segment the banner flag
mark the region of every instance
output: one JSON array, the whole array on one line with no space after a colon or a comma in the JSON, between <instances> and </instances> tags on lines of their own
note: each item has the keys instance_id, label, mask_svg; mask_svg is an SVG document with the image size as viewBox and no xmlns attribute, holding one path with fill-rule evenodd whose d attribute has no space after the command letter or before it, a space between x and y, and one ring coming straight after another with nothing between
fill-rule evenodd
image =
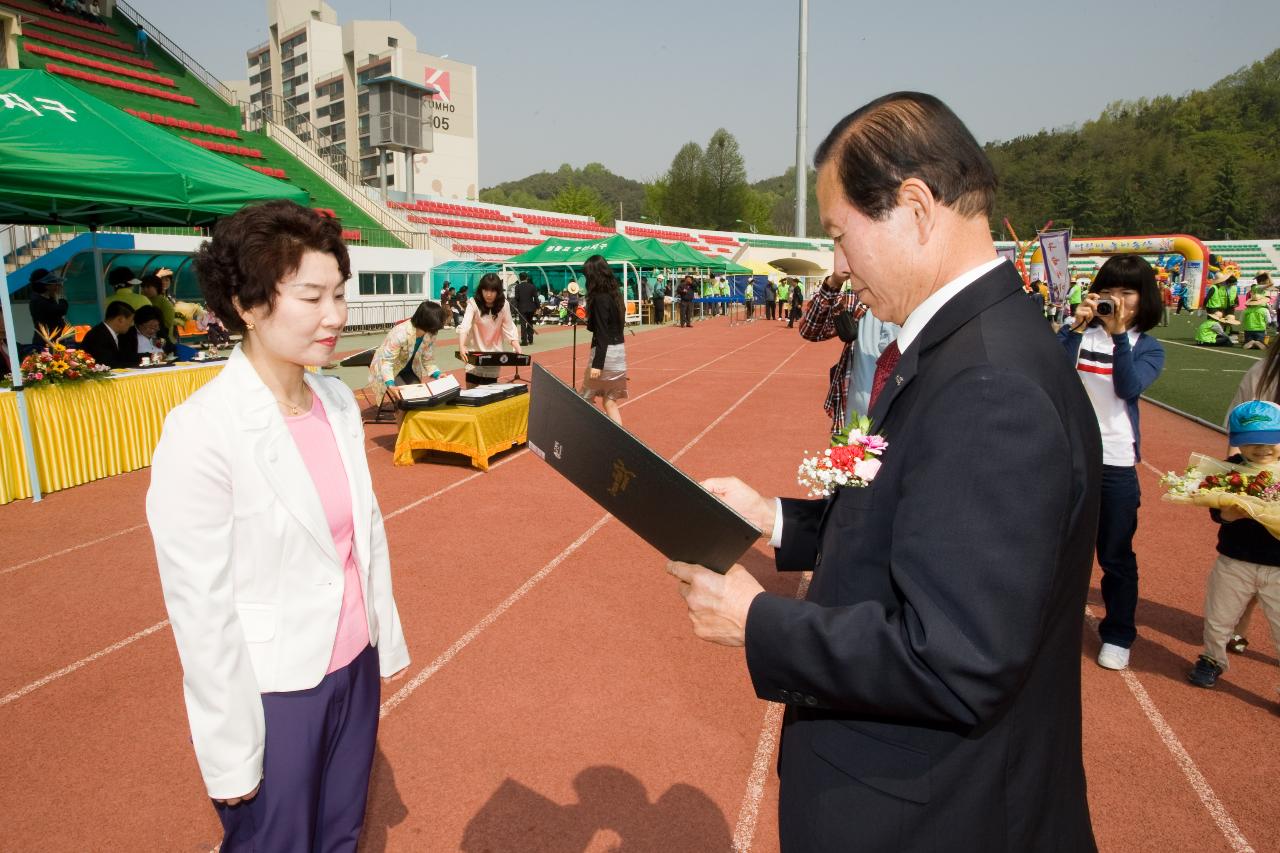
<instances>
[{"instance_id":1,"label":"banner flag","mask_svg":"<svg viewBox=\"0 0 1280 853\"><path fill-rule=\"evenodd\" d=\"M1070 230L1058 230L1047 232L1041 232L1038 236L1043 256L1045 281L1050 290L1050 301L1055 304L1063 304L1066 300L1071 285L1069 264L1070 244Z\"/></svg>"}]
</instances>

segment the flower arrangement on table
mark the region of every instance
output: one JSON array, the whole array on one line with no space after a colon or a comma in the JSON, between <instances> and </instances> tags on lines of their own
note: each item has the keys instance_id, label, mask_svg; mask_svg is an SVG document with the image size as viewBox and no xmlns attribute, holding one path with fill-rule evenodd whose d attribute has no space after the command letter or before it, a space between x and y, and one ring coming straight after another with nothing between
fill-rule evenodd
<instances>
[{"instance_id":1,"label":"flower arrangement on table","mask_svg":"<svg viewBox=\"0 0 1280 853\"><path fill-rule=\"evenodd\" d=\"M1280 466L1261 466L1245 463L1235 464L1193 453L1184 474L1170 472L1161 479L1167 491L1163 499L1172 502L1212 509L1236 508L1263 525L1274 536L1280 539Z\"/></svg>"},{"instance_id":2,"label":"flower arrangement on table","mask_svg":"<svg viewBox=\"0 0 1280 853\"><path fill-rule=\"evenodd\" d=\"M59 343L53 343L43 350L31 353L24 358L21 364L24 386L30 387L39 385L82 381L108 377L111 371L108 366L99 364L87 353L81 350L69 348Z\"/></svg>"},{"instance_id":3,"label":"flower arrangement on table","mask_svg":"<svg viewBox=\"0 0 1280 853\"><path fill-rule=\"evenodd\" d=\"M888 447L888 443L882 436L870 433L871 421L866 417L856 417L842 431L833 435L831 446L818 454L805 456L798 469L798 483L807 489L810 497L830 497L839 488L856 488L870 486L881 466L880 458Z\"/></svg>"}]
</instances>

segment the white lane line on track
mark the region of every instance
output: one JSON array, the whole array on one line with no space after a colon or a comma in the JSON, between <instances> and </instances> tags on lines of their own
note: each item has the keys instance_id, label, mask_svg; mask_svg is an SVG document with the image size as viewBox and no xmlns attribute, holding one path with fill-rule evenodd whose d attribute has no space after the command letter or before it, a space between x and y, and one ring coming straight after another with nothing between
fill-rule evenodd
<instances>
[{"instance_id":1,"label":"white lane line on track","mask_svg":"<svg viewBox=\"0 0 1280 853\"><path fill-rule=\"evenodd\" d=\"M79 669L88 664L93 662L138 640L160 629L168 624L167 619L142 631L111 646L46 676L39 680L19 690L12 693L0 700L0 706L4 705L17 700L50 682ZM410 503L388 514L384 515L384 520L393 518L408 511L449 491L481 476L487 472L479 471L445 486L433 493ZM700 371L719 360L730 356L745 348L754 344L768 336L764 336L741 347L723 355L712 361L698 367L691 369L680 377L677 377L638 396L625 401L622 405L626 405L636 401L673 383L684 377ZM50 555L10 568L11 570L61 554L68 553L77 549L87 547L97 543L148 526L144 524L130 528L99 540L70 548L56 554ZM493 470L527 453L527 450L521 450L491 466L490 470ZM459 651L463 647L488 624L482 620L483 626L478 626L472 629L473 633L464 636L465 641L459 647ZM763 384L765 380L762 381L730 407L726 414L736 408L752 393ZM491 614L495 619L502 614L499 610L504 611L519 597L513 600L509 599L510 603L505 602L496 610ZM673 461L678 458L696 442L696 441L689 444L672 458ZM518 592L521 597L524 593L520 590L526 591L524 586L532 587L538 581L534 581L532 585L528 582L512 596L516 596ZM782 365L780 364L765 378L766 380L780 369ZM543 571L549 573L549 570L553 568L560 563L553 561L554 565L550 565L550 568L544 567ZM557 561L567 557L571 551L567 551L557 558ZM534 576L539 580L546 575L541 573L540 576ZM718 423L723 420L724 414L715 422ZM433 670L425 676L429 678L431 674L435 674ZM786 359L788 361L797 353L794 353ZM440 663L441 666L449 661L446 660ZM704 430L700 437L705 434L708 430ZM576 549L577 545L573 545L569 547ZM592 533L599 527L592 528ZM425 682L425 677L421 679ZM391 698L386 701L390 702Z\"/></svg>"},{"instance_id":2,"label":"white lane line on track","mask_svg":"<svg viewBox=\"0 0 1280 853\"><path fill-rule=\"evenodd\" d=\"M1259 357L1253 356L1223 348L1198 346L1170 340L1161 340L1160 343L1166 345L1172 345L1185 347L1204 352L1213 352L1225 355L1248 359L1254 361L1258 360Z\"/></svg>"},{"instance_id":3,"label":"white lane line on track","mask_svg":"<svg viewBox=\"0 0 1280 853\"><path fill-rule=\"evenodd\" d=\"M1162 715L1134 672L1126 668L1119 672L1132 695L1196 793L1234 853L1255 853L1252 848L1187 751ZM1087 605L1084 613L1090 626L1096 631L1099 621Z\"/></svg>"},{"instance_id":4,"label":"white lane line on track","mask_svg":"<svg viewBox=\"0 0 1280 853\"><path fill-rule=\"evenodd\" d=\"M71 553L75 551L94 546L110 540L147 527L145 523L127 528L97 539L67 548L0 569L0 575L8 574L31 565Z\"/></svg>"},{"instance_id":5,"label":"white lane line on track","mask_svg":"<svg viewBox=\"0 0 1280 853\"><path fill-rule=\"evenodd\" d=\"M133 635L27 685L20 689L0 698L0 707L9 704L54 681L154 633L165 627L170 623L166 619Z\"/></svg>"},{"instance_id":6,"label":"white lane line on track","mask_svg":"<svg viewBox=\"0 0 1280 853\"><path fill-rule=\"evenodd\" d=\"M773 765L773 756L776 749L782 717L786 707L780 703L768 702L743 800L741 805L733 838L732 849L736 853L747 853L752 847L759 816L759 808L767 779ZM800 583L794 597L798 599L804 599L813 574L807 572L802 575Z\"/></svg>"},{"instance_id":7,"label":"white lane line on track","mask_svg":"<svg viewBox=\"0 0 1280 853\"><path fill-rule=\"evenodd\" d=\"M423 684L457 656L468 645L511 607L531 591L557 567L589 540L613 517L606 513L578 538L531 577L486 615L408 683L385 701L380 710L380 719L406 700ZM780 363L670 459L674 463L691 449L715 426L720 423L760 388L803 348L802 345Z\"/></svg>"}]
</instances>

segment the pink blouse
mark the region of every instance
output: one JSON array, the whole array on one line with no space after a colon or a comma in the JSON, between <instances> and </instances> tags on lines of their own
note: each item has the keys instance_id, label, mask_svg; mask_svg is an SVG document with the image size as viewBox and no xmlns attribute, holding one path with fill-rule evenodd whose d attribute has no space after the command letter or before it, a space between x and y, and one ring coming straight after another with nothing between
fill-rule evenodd
<instances>
[{"instance_id":1,"label":"pink blouse","mask_svg":"<svg viewBox=\"0 0 1280 853\"><path fill-rule=\"evenodd\" d=\"M344 589L334 645L327 673L332 673L350 664L370 643L361 582L353 551L354 531L351 500L347 476L338 447L323 406L314 394L313 405L309 413L285 419L319 494L340 563L344 566Z\"/></svg>"}]
</instances>

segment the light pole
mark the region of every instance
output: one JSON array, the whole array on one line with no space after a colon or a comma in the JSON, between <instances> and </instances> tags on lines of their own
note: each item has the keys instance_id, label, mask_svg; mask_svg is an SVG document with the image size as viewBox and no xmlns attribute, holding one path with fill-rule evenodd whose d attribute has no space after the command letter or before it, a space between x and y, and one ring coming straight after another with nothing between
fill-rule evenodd
<instances>
[{"instance_id":1,"label":"light pole","mask_svg":"<svg viewBox=\"0 0 1280 853\"><path fill-rule=\"evenodd\" d=\"M799 23L797 113L796 158L796 200L794 233L798 237L806 237L807 209L807 164L806 147L807 97L807 50L808 0L800 0Z\"/></svg>"}]
</instances>

